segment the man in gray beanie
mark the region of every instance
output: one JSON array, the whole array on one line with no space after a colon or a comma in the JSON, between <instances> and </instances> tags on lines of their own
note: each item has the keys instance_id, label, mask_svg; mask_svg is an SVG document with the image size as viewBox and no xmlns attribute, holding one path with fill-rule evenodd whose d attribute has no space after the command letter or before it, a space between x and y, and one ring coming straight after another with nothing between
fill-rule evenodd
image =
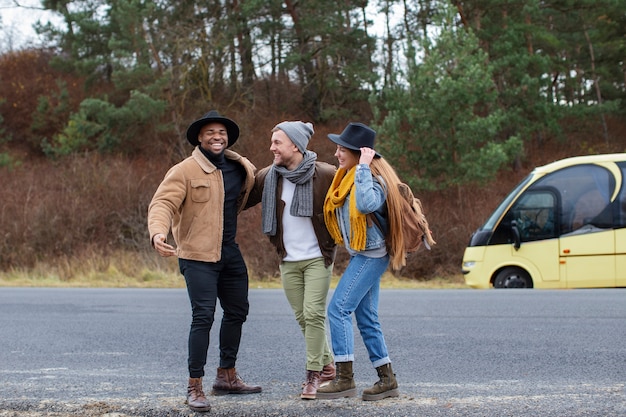
<instances>
[{"instance_id":1,"label":"man in gray beanie","mask_svg":"<svg viewBox=\"0 0 626 417\"><path fill-rule=\"evenodd\" d=\"M279 130L283 131L302 154L305 154L307 146L314 132L312 123L306 122L306 123L299 121L285 121L276 125L272 132Z\"/></svg>"},{"instance_id":2,"label":"man in gray beanie","mask_svg":"<svg viewBox=\"0 0 626 417\"><path fill-rule=\"evenodd\" d=\"M314 132L312 124L299 121L285 121L276 125L272 130L270 151L274 154L273 164L260 170L255 176L255 185L248 200L247 208L262 202L262 226L281 259L280 268L283 288L305 338L306 350L306 377L301 395L302 399L315 399L319 383L335 379L334 359L327 340L326 329L326 303L336 251L335 243L328 232L323 220L323 207L326 194L334 177L336 169L333 165L317 161L317 154L306 149Z\"/></svg>"}]
</instances>

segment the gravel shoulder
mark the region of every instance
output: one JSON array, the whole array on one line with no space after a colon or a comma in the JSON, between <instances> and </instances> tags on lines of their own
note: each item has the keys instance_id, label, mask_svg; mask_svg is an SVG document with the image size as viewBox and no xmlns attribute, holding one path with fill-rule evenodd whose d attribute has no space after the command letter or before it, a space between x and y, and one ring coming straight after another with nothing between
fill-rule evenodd
<instances>
[{"instance_id":1,"label":"gravel shoulder","mask_svg":"<svg viewBox=\"0 0 626 417\"><path fill-rule=\"evenodd\" d=\"M182 397L171 397L82 401L72 402L46 401L37 402L21 401L0 401L0 417L150 417L179 416L250 417L254 416L281 417L301 416L322 417L344 417L361 416L382 417L405 416L444 416L457 417L464 416L501 417L506 416L581 417L593 417L626 415L626 404L623 384L610 387L583 387L577 386L563 387L541 394L530 395L494 394L493 387L430 386L424 385L422 390L439 395L419 397L403 394L399 397L373 402L364 402L359 397L334 400L303 401L295 394L287 398L278 398L274 392L255 395L208 396L213 408L207 413L197 413L188 409ZM442 390L450 391L447 395Z\"/></svg>"}]
</instances>

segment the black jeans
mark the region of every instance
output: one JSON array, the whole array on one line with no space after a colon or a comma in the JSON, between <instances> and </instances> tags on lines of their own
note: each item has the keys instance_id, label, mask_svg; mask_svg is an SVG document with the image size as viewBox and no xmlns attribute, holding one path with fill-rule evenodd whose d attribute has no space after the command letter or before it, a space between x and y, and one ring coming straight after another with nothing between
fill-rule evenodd
<instances>
[{"instance_id":1,"label":"black jeans","mask_svg":"<svg viewBox=\"0 0 626 417\"><path fill-rule=\"evenodd\" d=\"M215 263L179 259L180 272L184 275L192 310L192 321L190 329L188 345L188 366L190 378L196 378L203 377L216 305L218 298L223 311L223 316L219 333L220 368L234 368L240 343L242 326L246 320L249 309L248 296L248 274L246 265L237 244L222 247L222 259Z\"/></svg>"}]
</instances>

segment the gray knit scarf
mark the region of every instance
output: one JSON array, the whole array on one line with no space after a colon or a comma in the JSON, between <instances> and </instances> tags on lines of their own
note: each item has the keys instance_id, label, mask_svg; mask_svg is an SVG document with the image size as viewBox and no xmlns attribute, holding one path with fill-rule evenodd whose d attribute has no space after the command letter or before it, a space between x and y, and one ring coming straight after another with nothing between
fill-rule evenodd
<instances>
[{"instance_id":1,"label":"gray knit scarf","mask_svg":"<svg viewBox=\"0 0 626 417\"><path fill-rule=\"evenodd\" d=\"M276 204L276 197L278 181L279 176L296 184L293 198L290 210L291 216L306 217L312 217L313 213L313 187L312 180L315 170L315 162L317 158L317 153L307 150L304 154L304 158L297 168L291 171L281 166L273 165L268 172L265 179L262 197L262 217L263 233L273 236L276 235L277 227Z\"/></svg>"}]
</instances>

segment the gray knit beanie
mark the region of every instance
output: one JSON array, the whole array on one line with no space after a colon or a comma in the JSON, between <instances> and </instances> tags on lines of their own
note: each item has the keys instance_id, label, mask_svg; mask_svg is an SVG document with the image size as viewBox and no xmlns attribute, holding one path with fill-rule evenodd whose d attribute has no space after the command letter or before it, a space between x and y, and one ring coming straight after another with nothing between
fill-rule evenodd
<instances>
[{"instance_id":1,"label":"gray knit beanie","mask_svg":"<svg viewBox=\"0 0 626 417\"><path fill-rule=\"evenodd\" d=\"M306 150L309 141L314 132L312 123L306 122L306 123L299 121L284 121L275 126L274 130L278 129L282 130L299 150L300 152L304 154Z\"/></svg>"}]
</instances>

